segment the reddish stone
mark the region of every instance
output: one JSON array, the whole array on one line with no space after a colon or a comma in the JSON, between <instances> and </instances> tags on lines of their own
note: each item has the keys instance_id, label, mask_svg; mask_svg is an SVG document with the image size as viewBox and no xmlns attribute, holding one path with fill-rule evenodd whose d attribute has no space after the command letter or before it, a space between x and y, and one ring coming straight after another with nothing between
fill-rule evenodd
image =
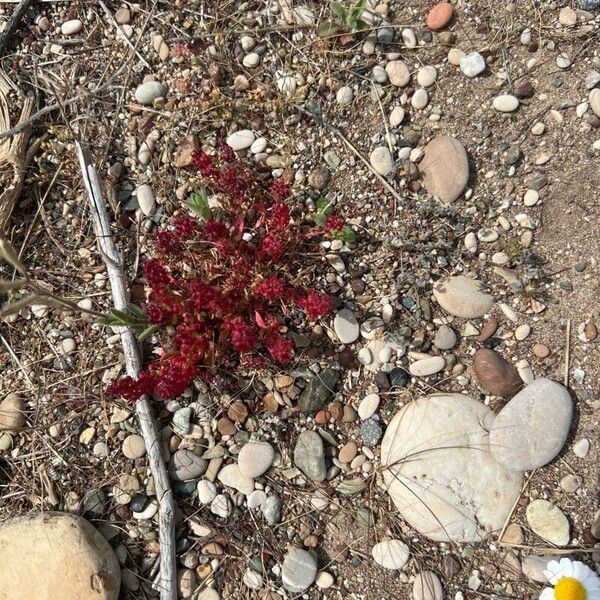
<instances>
[{"instance_id":1,"label":"reddish stone","mask_svg":"<svg viewBox=\"0 0 600 600\"><path fill-rule=\"evenodd\" d=\"M524 80L516 85L514 89L514 95L518 98L530 98L534 93L534 88L529 80Z\"/></svg>"},{"instance_id":2,"label":"reddish stone","mask_svg":"<svg viewBox=\"0 0 600 600\"><path fill-rule=\"evenodd\" d=\"M343 413L343 407L339 401L336 401L331 403L328 409L331 417L334 421L338 421L342 419Z\"/></svg>"},{"instance_id":3,"label":"reddish stone","mask_svg":"<svg viewBox=\"0 0 600 600\"><path fill-rule=\"evenodd\" d=\"M498 326L498 322L496 318L493 317L487 321L482 328L478 336L475 337L475 340L481 342L485 341L494 335L497 330Z\"/></svg>"},{"instance_id":4,"label":"reddish stone","mask_svg":"<svg viewBox=\"0 0 600 600\"><path fill-rule=\"evenodd\" d=\"M218 420L217 425L218 432L222 435L234 435L237 431L236 427L232 421L226 417L223 417Z\"/></svg>"},{"instance_id":5,"label":"reddish stone","mask_svg":"<svg viewBox=\"0 0 600 600\"><path fill-rule=\"evenodd\" d=\"M192 156L195 150L197 150L200 146L198 138L193 134L185 137L177 149L173 161L173 166L176 168L184 168L192 165Z\"/></svg>"},{"instance_id":6,"label":"reddish stone","mask_svg":"<svg viewBox=\"0 0 600 600\"><path fill-rule=\"evenodd\" d=\"M453 10L451 4L448 2L441 2L443 3L436 4L429 12L427 16L426 23L428 28L434 31L438 31L444 28L450 21L453 15Z\"/></svg>"},{"instance_id":7,"label":"reddish stone","mask_svg":"<svg viewBox=\"0 0 600 600\"><path fill-rule=\"evenodd\" d=\"M532 349L533 352L536 357L541 358L545 358L550 354L550 350L546 345L542 344L535 344Z\"/></svg>"},{"instance_id":8,"label":"reddish stone","mask_svg":"<svg viewBox=\"0 0 600 600\"><path fill-rule=\"evenodd\" d=\"M235 422L243 423L247 419L248 415L248 410L244 403L240 401L236 401L228 408L227 414L230 419Z\"/></svg>"},{"instance_id":9,"label":"reddish stone","mask_svg":"<svg viewBox=\"0 0 600 600\"><path fill-rule=\"evenodd\" d=\"M331 416L328 410L321 410L316 413L315 418L315 422L321 425L326 424L329 420Z\"/></svg>"},{"instance_id":10,"label":"reddish stone","mask_svg":"<svg viewBox=\"0 0 600 600\"><path fill-rule=\"evenodd\" d=\"M482 348L477 351L474 358L473 367L476 377L481 387L493 395L506 397L510 397L517 393L523 384L518 372L516 368L509 363L500 355L492 350Z\"/></svg>"}]
</instances>

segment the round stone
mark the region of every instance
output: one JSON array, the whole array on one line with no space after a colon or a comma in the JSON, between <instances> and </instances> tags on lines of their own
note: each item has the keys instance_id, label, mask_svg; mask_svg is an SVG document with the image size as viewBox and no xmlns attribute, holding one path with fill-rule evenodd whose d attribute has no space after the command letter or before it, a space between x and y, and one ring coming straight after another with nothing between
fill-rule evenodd
<instances>
[{"instance_id":1,"label":"round stone","mask_svg":"<svg viewBox=\"0 0 600 600\"><path fill-rule=\"evenodd\" d=\"M531 327L527 324L524 324L516 328L515 333L515 337L518 341L522 341L526 339L529 335L531 331Z\"/></svg>"},{"instance_id":2,"label":"round stone","mask_svg":"<svg viewBox=\"0 0 600 600\"><path fill-rule=\"evenodd\" d=\"M312 585L315 580L317 572L317 561L309 552L298 548L293 548L288 551L284 557L281 574L283 586L287 590L295 594L299 594L304 592Z\"/></svg>"},{"instance_id":3,"label":"round stone","mask_svg":"<svg viewBox=\"0 0 600 600\"><path fill-rule=\"evenodd\" d=\"M73 19L65 22L61 25L61 33L64 35L73 35L80 32L83 28L83 24L81 20L77 19Z\"/></svg>"},{"instance_id":4,"label":"round stone","mask_svg":"<svg viewBox=\"0 0 600 600\"><path fill-rule=\"evenodd\" d=\"M135 100L141 104L146 105L152 104L155 100L166 96L167 88L161 83L157 81L147 81L137 87L134 94Z\"/></svg>"},{"instance_id":5,"label":"round stone","mask_svg":"<svg viewBox=\"0 0 600 600\"><path fill-rule=\"evenodd\" d=\"M505 94L495 97L492 103L493 106L497 111L506 113L513 112L518 108L519 104L519 100L514 96L509 94Z\"/></svg>"},{"instance_id":6,"label":"round stone","mask_svg":"<svg viewBox=\"0 0 600 600\"><path fill-rule=\"evenodd\" d=\"M331 587L334 583L334 578L329 572L325 571L320 571L317 575L315 581L316 586L321 589L327 589Z\"/></svg>"},{"instance_id":7,"label":"round stone","mask_svg":"<svg viewBox=\"0 0 600 600\"><path fill-rule=\"evenodd\" d=\"M136 191L136 195L138 202L139 207L142 212L145 216L151 216L154 211L155 205L156 205L155 198L152 188L148 184L144 183L137 187Z\"/></svg>"},{"instance_id":8,"label":"round stone","mask_svg":"<svg viewBox=\"0 0 600 600\"><path fill-rule=\"evenodd\" d=\"M242 63L245 68L252 69L258 67L261 61L261 58L259 54L255 52L251 52L243 57Z\"/></svg>"},{"instance_id":9,"label":"round stone","mask_svg":"<svg viewBox=\"0 0 600 600\"><path fill-rule=\"evenodd\" d=\"M207 460L202 458L189 449L179 449L173 455L169 463L169 474L174 481L187 481L198 478L206 471L208 464Z\"/></svg>"},{"instance_id":10,"label":"round stone","mask_svg":"<svg viewBox=\"0 0 600 600\"><path fill-rule=\"evenodd\" d=\"M560 451L566 441L571 424L573 405L568 390L556 382L542 378L532 382L510 400L498 414L491 428L489 441L492 454L497 461L508 469L516 471L531 470L549 463Z\"/></svg>"},{"instance_id":11,"label":"round stone","mask_svg":"<svg viewBox=\"0 0 600 600\"><path fill-rule=\"evenodd\" d=\"M215 484L207 479L202 479L204 480L199 481L197 487L198 499L201 504L209 505L214 499L217 495L217 490Z\"/></svg>"},{"instance_id":12,"label":"round stone","mask_svg":"<svg viewBox=\"0 0 600 600\"><path fill-rule=\"evenodd\" d=\"M361 420L366 420L374 415L378 407L380 402L380 398L378 394L372 393L374 394L369 394L363 398L358 407L358 414Z\"/></svg>"},{"instance_id":13,"label":"round stone","mask_svg":"<svg viewBox=\"0 0 600 600\"><path fill-rule=\"evenodd\" d=\"M490 349L484 348L479 348L475 354L473 368L477 379L482 388L492 395L507 397L511 397L519 391L523 383L516 368L507 361L498 353Z\"/></svg>"},{"instance_id":14,"label":"round stone","mask_svg":"<svg viewBox=\"0 0 600 600\"><path fill-rule=\"evenodd\" d=\"M525 206L529 207L534 206L538 203L539 199L539 192L535 190L527 190L524 196L523 201Z\"/></svg>"},{"instance_id":15,"label":"round stone","mask_svg":"<svg viewBox=\"0 0 600 600\"><path fill-rule=\"evenodd\" d=\"M7 395L1 403L0 401L0 429L8 432L16 430L24 426L25 422L25 404L19 395L12 393Z\"/></svg>"},{"instance_id":16,"label":"round stone","mask_svg":"<svg viewBox=\"0 0 600 600\"><path fill-rule=\"evenodd\" d=\"M394 570L402 569L409 559L410 554L408 546L400 540L396 539L392 539L376 543L372 549L372 556L376 563L387 569Z\"/></svg>"},{"instance_id":17,"label":"round stone","mask_svg":"<svg viewBox=\"0 0 600 600\"><path fill-rule=\"evenodd\" d=\"M390 175L394 169L394 162L393 157L389 149L385 146L378 146L370 153L370 164L377 173L383 176Z\"/></svg>"},{"instance_id":18,"label":"round stone","mask_svg":"<svg viewBox=\"0 0 600 600\"><path fill-rule=\"evenodd\" d=\"M428 28L434 31L438 31L444 28L451 21L453 14L453 10L452 5L448 2L442 2L433 6L428 13L426 20L426 24Z\"/></svg>"},{"instance_id":19,"label":"round stone","mask_svg":"<svg viewBox=\"0 0 600 600\"><path fill-rule=\"evenodd\" d=\"M410 82L410 73L405 63L400 60L391 60L385 67L390 83L394 86L399 87L404 87Z\"/></svg>"},{"instance_id":20,"label":"round stone","mask_svg":"<svg viewBox=\"0 0 600 600\"><path fill-rule=\"evenodd\" d=\"M351 87L347 86L343 86L337 91L336 95L336 99L337 103L341 106L346 106L352 103L353 99L353 91Z\"/></svg>"},{"instance_id":21,"label":"round stone","mask_svg":"<svg viewBox=\"0 0 600 600\"><path fill-rule=\"evenodd\" d=\"M304 473L310 479L318 483L324 481L327 473L324 454L323 440L319 434L315 431L304 431L299 436L295 446L293 455L294 465Z\"/></svg>"},{"instance_id":22,"label":"round stone","mask_svg":"<svg viewBox=\"0 0 600 600\"><path fill-rule=\"evenodd\" d=\"M451 48L448 53L448 62L455 66L459 66L462 58L466 55L464 51L458 48Z\"/></svg>"},{"instance_id":23,"label":"round stone","mask_svg":"<svg viewBox=\"0 0 600 600\"><path fill-rule=\"evenodd\" d=\"M433 293L435 298L443 309L455 316L468 319L481 317L490 311L493 305L493 299L490 295L483 291L483 286L481 282L461 275L443 280L436 283L433 289Z\"/></svg>"},{"instance_id":24,"label":"round stone","mask_svg":"<svg viewBox=\"0 0 600 600\"><path fill-rule=\"evenodd\" d=\"M2 550L2 567L0 571L0 594L5 598L35 600L51 598L86 600L116 600L119 595L121 573L117 558L106 540L88 521L72 514L53 512L44 513L8 520L0 529L0 546Z\"/></svg>"},{"instance_id":25,"label":"round stone","mask_svg":"<svg viewBox=\"0 0 600 600\"><path fill-rule=\"evenodd\" d=\"M233 133L227 137L226 142L229 147L236 151L244 150L251 147L255 140L255 134L251 130L245 129L247 130L239 130Z\"/></svg>"},{"instance_id":26,"label":"round stone","mask_svg":"<svg viewBox=\"0 0 600 600\"><path fill-rule=\"evenodd\" d=\"M585 458L590 450L591 445L589 439L585 438L582 438L573 444L573 451L575 455L579 458Z\"/></svg>"},{"instance_id":27,"label":"round stone","mask_svg":"<svg viewBox=\"0 0 600 600\"><path fill-rule=\"evenodd\" d=\"M494 415L484 404L461 394L435 394L414 401L404 406L389 423L381 445L381 460L386 488L402 517L419 532L436 541L477 542L482 540L491 532L502 528L521 489L522 473L511 472L498 463L491 454L487 442L488 434Z\"/></svg>"},{"instance_id":28,"label":"round stone","mask_svg":"<svg viewBox=\"0 0 600 600\"><path fill-rule=\"evenodd\" d=\"M570 528L569 523L564 513L559 507L544 499L535 499L527 506L526 513L527 522L534 533L546 541L559 546L564 546L569 543L570 535Z\"/></svg>"},{"instance_id":29,"label":"round stone","mask_svg":"<svg viewBox=\"0 0 600 600\"><path fill-rule=\"evenodd\" d=\"M451 327L447 325L442 325L438 330L434 338L434 344L438 349L443 350L450 350L456 345L457 341L457 335Z\"/></svg>"},{"instance_id":30,"label":"round stone","mask_svg":"<svg viewBox=\"0 0 600 600\"><path fill-rule=\"evenodd\" d=\"M433 66L425 66L420 68L417 74L417 81L420 86L424 88L430 87L436 82L437 78L437 69Z\"/></svg>"},{"instance_id":31,"label":"round stone","mask_svg":"<svg viewBox=\"0 0 600 600\"><path fill-rule=\"evenodd\" d=\"M440 580L436 574L430 571L423 571L418 573L415 579L412 592L413 596L413 600L443 600L443 595L442 586Z\"/></svg>"},{"instance_id":32,"label":"round stone","mask_svg":"<svg viewBox=\"0 0 600 600\"><path fill-rule=\"evenodd\" d=\"M465 76L471 78L475 77L485 71L486 67L485 60L481 54L477 52L471 52L471 53L464 55L459 58L459 63L461 70Z\"/></svg>"},{"instance_id":33,"label":"round stone","mask_svg":"<svg viewBox=\"0 0 600 600\"><path fill-rule=\"evenodd\" d=\"M238 463L241 473L246 476L252 478L257 478L264 474L272 464L275 456L275 452L271 444L266 442L250 441L241 448L238 457Z\"/></svg>"},{"instance_id":34,"label":"round stone","mask_svg":"<svg viewBox=\"0 0 600 600\"><path fill-rule=\"evenodd\" d=\"M403 122L405 115L404 109L400 106L395 106L390 115L390 125L393 127L397 127Z\"/></svg>"},{"instance_id":35,"label":"round stone","mask_svg":"<svg viewBox=\"0 0 600 600\"><path fill-rule=\"evenodd\" d=\"M414 93L411 98L411 106L417 110L422 110L427 106L429 99L427 91L423 88L418 88Z\"/></svg>"},{"instance_id":36,"label":"round stone","mask_svg":"<svg viewBox=\"0 0 600 600\"><path fill-rule=\"evenodd\" d=\"M255 487L254 480L242 473L238 464L234 463L227 465L220 470L218 476L219 481L225 486L230 487L247 496L253 492Z\"/></svg>"},{"instance_id":37,"label":"round stone","mask_svg":"<svg viewBox=\"0 0 600 600\"><path fill-rule=\"evenodd\" d=\"M137 434L132 434L127 437L123 442L122 447L122 452L127 458L132 460L140 458L145 455L146 451L145 443L143 437Z\"/></svg>"},{"instance_id":38,"label":"round stone","mask_svg":"<svg viewBox=\"0 0 600 600\"><path fill-rule=\"evenodd\" d=\"M453 137L447 136L442 136L434 139L425 146L423 157L419 164L419 168L425 188L432 195L447 203L454 202L463 192L468 182L469 176L469 167L467 154L463 145Z\"/></svg>"},{"instance_id":39,"label":"round stone","mask_svg":"<svg viewBox=\"0 0 600 600\"><path fill-rule=\"evenodd\" d=\"M354 313L348 309L343 309L338 311L334 319L334 330L340 342L344 344L350 344L357 340L360 334L360 327Z\"/></svg>"},{"instance_id":40,"label":"round stone","mask_svg":"<svg viewBox=\"0 0 600 600\"><path fill-rule=\"evenodd\" d=\"M341 463L350 463L356 457L357 453L357 444L351 441L345 444L339 451L338 458Z\"/></svg>"},{"instance_id":41,"label":"round stone","mask_svg":"<svg viewBox=\"0 0 600 600\"><path fill-rule=\"evenodd\" d=\"M445 359L439 355L420 359L410 364L409 370L412 375L420 377L424 377L432 375L442 370L445 365Z\"/></svg>"}]
</instances>

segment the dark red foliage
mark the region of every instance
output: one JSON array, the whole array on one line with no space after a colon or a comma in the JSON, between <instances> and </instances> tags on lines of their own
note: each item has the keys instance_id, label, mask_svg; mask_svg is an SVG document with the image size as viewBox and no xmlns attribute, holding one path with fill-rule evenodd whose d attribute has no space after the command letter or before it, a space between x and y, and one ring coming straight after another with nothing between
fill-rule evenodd
<instances>
[{"instance_id":1,"label":"dark red foliage","mask_svg":"<svg viewBox=\"0 0 600 600\"><path fill-rule=\"evenodd\" d=\"M301 299L298 303L305 311L310 320L316 320L330 314L333 308L331 300L328 295L319 293L312 289L305 298Z\"/></svg>"},{"instance_id":2,"label":"dark red foliage","mask_svg":"<svg viewBox=\"0 0 600 600\"><path fill-rule=\"evenodd\" d=\"M323 228L324 232L327 233L333 231L340 231L344 228L345 224L343 219L336 215L328 215L326 219L325 224Z\"/></svg>"}]
</instances>

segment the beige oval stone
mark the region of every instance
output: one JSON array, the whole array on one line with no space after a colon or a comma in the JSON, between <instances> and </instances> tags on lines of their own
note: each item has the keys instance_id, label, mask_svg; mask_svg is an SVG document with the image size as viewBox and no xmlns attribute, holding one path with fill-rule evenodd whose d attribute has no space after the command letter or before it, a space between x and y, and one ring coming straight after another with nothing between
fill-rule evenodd
<instances>
[{"instance_id":1,"label":"beige oval stone","mask_svg":"<svg viewBox=\"0 0 600 600\"><path fill-rule=\"evenodd\" d=\"M423 183L427 191L432 195L447 203L455 201L463 192L468 182L469 174L469 167L467 154L463 145L453 137L443 136L434 139L425 146L424 155L419 165L419 169L422 175Z\"/></svg>"},{"instance_id":2,"label":"beige oval stone","mask_svg":"<svg viewBox=\"0 0 600 600\"><path fill-rule=\"evenodd\" d=\"M0 431L12 431L23 427L25 420L25 405L22 399L17 394L11 393L0 403Z\"/></svg>"},{"instance_id":3,"label":"beige oval stone","mask_svg":"<svg viewBox=\"0 0 600 600\"><path fill-rule=\"evenodd\" d=\"M50 599L105 600L114 600L118 598L121 579L120 568L116 557L106 540L92 525L82 518L71 514L55 512L46 512L42 515L37 513L31 516L9 520L0 530L0 547L2 551L2 567L0 571L0 597L14 600L46 600Z\"/></svg>"},{"instance_id":4,"label":"beige oval stone","mask_svg":"<svg viewBox=\"0 0 600 600\"><path fill-rule=\"evenodd\" d=\"M481 317L490 311L493 305L493 298L482 290L483 286L481 282L461 275L443 280L436 283L433 289L434 296L442 308L451 314L458 317L465 318L476 318Z\"/></svg>"}]
</instances>

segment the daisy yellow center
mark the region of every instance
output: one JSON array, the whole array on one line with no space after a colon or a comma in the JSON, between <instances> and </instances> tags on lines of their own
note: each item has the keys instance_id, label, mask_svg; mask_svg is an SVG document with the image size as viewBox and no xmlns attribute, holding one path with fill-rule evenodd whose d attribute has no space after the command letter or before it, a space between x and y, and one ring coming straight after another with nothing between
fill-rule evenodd
<instances>
[{"instance_id":1,"label":"daisy yellow center","mask_svg":"<svg viewBox=\"0 0 600 600\"><path fill-rule=\"evenodd\" d=\"M564 577L558 581L554 588L555 600L587 600L587 593L584 587L579 580L571 577Z\"/></svg>"}]
</instances>

